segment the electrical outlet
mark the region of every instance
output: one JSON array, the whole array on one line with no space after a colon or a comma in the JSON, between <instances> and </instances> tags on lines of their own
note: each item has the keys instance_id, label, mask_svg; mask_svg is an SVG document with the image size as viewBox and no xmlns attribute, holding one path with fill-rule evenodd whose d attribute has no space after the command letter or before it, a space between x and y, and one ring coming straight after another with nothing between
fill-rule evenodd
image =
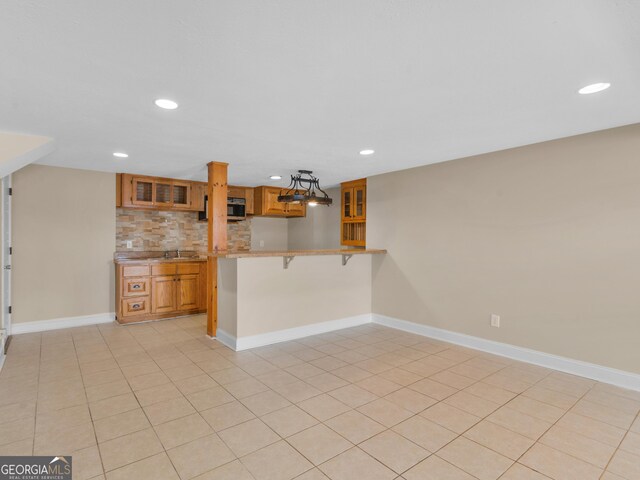
<instances>
[{"instance_id":1,"label":"electrical outlet","mask_svg":"<svg viewBox=\"0 0 640 480\"><path fill-rule=\"evenodd\" d=\"M133 248L133 244L132 240L127 240L126 243L126 248L130 249Z\"/></svg>"},{"instance_id":2,"label":"electrical outlet","mask_svg":"<svg viewBox=\"0 0 640 480\"><path fill-rule=\"evenodd\" d=\"M500 328L500 316L495 314L491 314L490 321L491 328L492 327Z\"/></svg>"},{"instance_id":3,"label":"electrical outlet","mask_svg":"<svg viewBox=\"0 0 640 480\"><path fill-rule=\"evenodd\" d=\"M264 240L260 240L259 244L260 248L263 248L265 244Z\"/></svg>"}]
</instances>

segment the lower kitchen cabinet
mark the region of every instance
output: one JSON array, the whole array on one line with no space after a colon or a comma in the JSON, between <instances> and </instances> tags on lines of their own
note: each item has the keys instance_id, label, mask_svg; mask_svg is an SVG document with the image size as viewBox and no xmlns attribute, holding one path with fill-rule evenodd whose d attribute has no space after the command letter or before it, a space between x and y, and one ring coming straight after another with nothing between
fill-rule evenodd
<instances>
[{"instance_id":1,"label":"lower kitchen cabinet","mask_svg":"<svg viewBox=\"0 0 640 480\"><path fill-rule=\"evenodd\" d=\"M122 304L123 316L132 316L150 313L149 297L133 297L129 298L122 299Z\"/></svg>"},{"instance_id":2,"label":"lower kitchen cabinet","mask_svg":"<svg viewBox=\"0 0 640 480\"><path fill-rule=\"evenodd\" d=\"M124 264L116 263L116 318L119 323L128 323L154 320L182 315L206 312L206 261L173 262L169 261L157 262L150 262L142 260L134 262L129 261Z\"/></svg>"},{"instance_id":3,"label":"lower kitchen cabinet","mask_svg":"<svg viewBox=\"0 0 640 480\"><path fill-rule=\"evenodd\" d=\"M182 311L187 310L197 309L199 304L199 292L200 274L191 274L189 275L182 275L178 276L176 284L176 309Z\"/></svg>"},{"instance_id":4,"label":"lower kitchen cabinet","mask_svg":"<svg viewBox=\"0 0 640 480\"><path fill-rule=\"evenodd\" d=\"M151 279L152 288L151 291L151 309L152 313L164 313L176 311L176 276L158 276Z\"/></svg>"}]
</instances>

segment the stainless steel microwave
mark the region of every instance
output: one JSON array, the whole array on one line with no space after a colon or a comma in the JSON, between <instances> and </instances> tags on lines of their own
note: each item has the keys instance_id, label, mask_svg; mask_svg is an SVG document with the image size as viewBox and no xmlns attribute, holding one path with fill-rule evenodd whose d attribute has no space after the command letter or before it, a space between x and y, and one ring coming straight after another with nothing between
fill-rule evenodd
<instances>
[{"instance_id":1,"label":"stainless steel microwave","mask_svg":"<svg viewBox=\"0 0 640 480\"><path fill-rule=\"evenodd\" d=\"M227 220L244 220L246 217L246 200L243 198L228 197L227 202Z\"/></svg>"},{"instance_id":2,"label":"stainless steel microwave","mask_svg":"<svg viewBox=\"0 0 640 480\"><path fill-rule=\"evenodd\" d=\"M246 201L244 198L232 197L228 197L227 202L227 219L233 221L246 220ZM208 197L209 196L205 195L204 204L204 211L199 212L199 220L208 220Z\"/></svg>"}]
</instances>

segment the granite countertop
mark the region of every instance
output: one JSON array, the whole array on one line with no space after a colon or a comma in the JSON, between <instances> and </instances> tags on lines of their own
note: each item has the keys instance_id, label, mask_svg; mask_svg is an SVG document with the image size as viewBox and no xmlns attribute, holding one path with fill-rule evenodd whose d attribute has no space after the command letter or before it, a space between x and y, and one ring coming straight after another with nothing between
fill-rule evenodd
<instances>
[{"instance_id":1,"label":"granite countertop","mask_svg":"<svg viewBox=\"0 0 640 480\"><path fill-rule=\"evenodd\" d=\"M181 257L177 258L175 251L169 251L170 257L165 259L165 253L162 251L140 251L136 252L114 252L114 263L118 264L163 263L188 262L203 262L207 260L206 254L194 251L181 251Z\"/></svg>"},{"instance_id":2,"label":"granite countertop","mask_svg":"<svg viewBox=\"0 0 640 480\"><path fill-rule=\"evenodd\" d=\"M341 255L382 254L386 254L388 250L380 249L317 249L313 250L277 250L273 251L259 250L235 251L222 251L209 253L190 251L181 252L181 258L176 257L174 251L170 252L171 257L167 258L164 257L164 252L118 252L114 253L114 262L117 264L124 264L188 262L202 262L206 261L208 256L219 258L243 258L266 257L285 257L306 256Z\"/></svg>"},{"instance_id":3,"label":"granite countertop","mask_svg":"<svg viewBox=\"0 0 640 480\"><path fill-rule=\"evenodd\" d=\"M336 255L348 255L371 254L386 254L388 250L380 249L322 249L320 250L288 250L266 251L224 251L208 253L207 255L219 258L240 258L263 257L284 257L307 256Z\"/></svg>"}]
</instances>

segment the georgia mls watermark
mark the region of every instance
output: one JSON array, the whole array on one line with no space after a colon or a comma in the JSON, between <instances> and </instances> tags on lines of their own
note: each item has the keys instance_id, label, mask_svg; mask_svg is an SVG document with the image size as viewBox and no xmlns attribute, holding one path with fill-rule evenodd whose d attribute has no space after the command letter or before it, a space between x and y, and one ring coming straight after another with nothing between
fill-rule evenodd
<instances>
[{"instance_id":1,"label":"georgia mls watermark","mask_svg":"<svg viewBox=\"0 0 640 480\"><path fill-rule=\"evenodd\" d=\"M0 480L72 480L72 456L0 456Z\"/></svg>"}]
</instances>

